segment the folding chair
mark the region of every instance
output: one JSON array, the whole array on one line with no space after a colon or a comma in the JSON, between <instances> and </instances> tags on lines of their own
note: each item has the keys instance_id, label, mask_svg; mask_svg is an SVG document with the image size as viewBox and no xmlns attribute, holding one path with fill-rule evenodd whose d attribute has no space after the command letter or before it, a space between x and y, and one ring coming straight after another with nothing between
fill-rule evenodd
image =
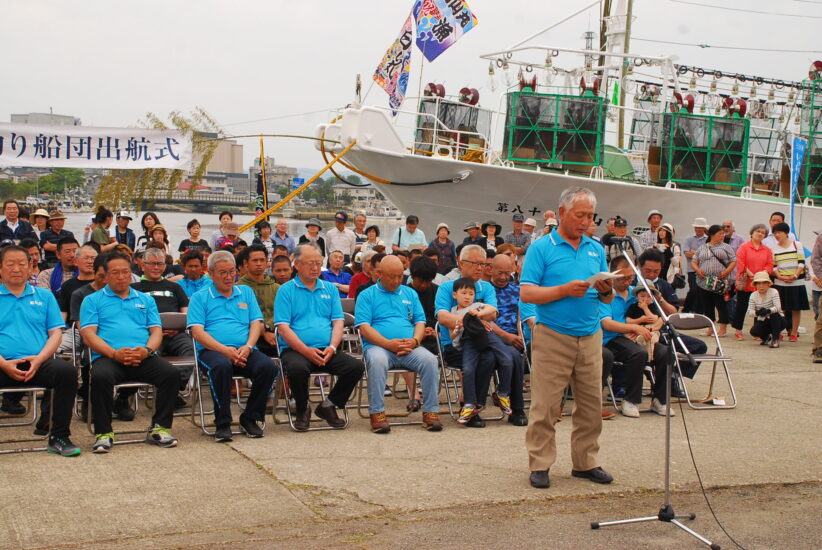
<instances>
[{"instance_id":1,"label":"folding chair","mask_svg":"<svg viewBox=\"0 0 822 550\"><path fill-rule=\"evenodd\" d=\"M715 353L697 354L692 355L694 360L701 363L708 362L712 363L712 369L708 389L705 397L694 402L691 398L682 375L681 363L687 360L687 355L682 353L676 353L675 358L676 372L682 380L688 406L694 409L729 409L737 407L737 398L732 381L728 363L733 361L733 357L725 355L722 349L715 325L709 318L703 315L690 313L679 313L670 315L669 319L673 327L677 330L691 330L710 329L715 343ZM715 385L717 374L717 364L721 364L731 396L731 403L717 403L718 399L714 394Z\"/></svg>"},{"instance_id":2,"label":"folding chair","mask_svg":"<svg viewBox=\"0 0 822 550\"><path fill-rule=\"evenodd\" d=\"M363 404L363 397L367 382L368 365L364 353L363 360L366 368L363 375L358 385L357 396L357 407L358 413L361 418L370 418L369 414L363 412L363 409L367 410L369 403L367 402ZM388 368L388 374L397 376L406 373L410 373L414 375L414 387L409 389L409 393L413 394L416 388L417 380L417 373L403 368ZM388 421L390 426L411 425L422 425L422 419L416 421ZM404 413L385 413L388 419L395 418L407 418L412 414L411 410ZM362 335L358 329L357 333L360 349L364 349L362 339Z\"/></svg>"},{"instance_id":3,"label":"folding chair","mask_svg":"<svg viewBox=\"0 0 822 550\"><path fill-rule=\"evenodd\" d=\"M189 356L163 356L163 358L176 368L192 367L192 372L185 389L180 392L186 397L190 397L193 393L196 368L196 357L193 355ZM172 330L187 333L187 314L179 312L166 312L160 314L162 330ZM191 406L192 410L191 413L183 412L174 412L175 417L193 415L193 402ZM196 343L192 339L192 347L196 347Z\"/></svg>"},{"instance_id":4,"label":"folding chair","mask_svg":"<svg viewBox=\"0 0 822 550\"><path fill-rule=\"evenodd\" d=\"M441 376L441 380L444 385L446 401L450 416L455 420L458 420L461 408L459 402L462 368L448 364L445 358L439 336L441 330L448 330L436 322L435 329L436 339ZM482 417L487 421L491 420L496 421L503 420L507 416L501 412L499 417L488 418ZM496 385L498 382L498 373L495 368L492 379Z\"/></svg>"},{"instance_id":5,"label":"folding chair","mask_svg":"<svg viewBox=\"0 0 822 550\"><path fill-rule=\"evenodd\" d=\"M0 428L30 426L36 422L38 415L38 400L37 396L38 392L45 392L47 388L36 386L18 386L14 387L0 387L0 393L23 393L29 395L27 410L24 416L31 414L30 420L19 421L20 416L14 415L0 415L0 419L11 418L18 419L18 421L6 422L0 422ZM41 442L46 440L48 435L38 437L10 439L0 441L0 445L12 444ZM24 448L4 449L0 450L0 454L10 454L26 452L46 451L47 447L26 447Z\"/></svg>"},{"instance_id":6,"label":"folding chair","mask_svg":"<svg viewBox=\"0 0 822 550\"><path fill-rule=\"evenodd\" d=\"M292 412L290 404L292 396L288 382L287 374L284 362L282 359L282 351L279 342L278 330L275 327L275 337L277 352L280 358L277 362L280 373L278 383L275 387L273 411L273 417L275 424L285 423L277 418L278 402L281 391L285 402L285 409L287 417L287 422L293 431L298 431L294 424L294 415ZM326 371L317 370L309 372L309 388L312 379L324 375L329 382L329 389L333 384L335 377L331 373ZM327 395L325 388L325 384L319 384L319 403L326 399ZM343 409L344 424L343 429L347 427L350 421L348 406ZM330 430L335 429L330 426L309 426L308 431ZM322 420L312 416L310 422L320 423ZM311 407L311 393L309 393L309 401L308 406Z\"/></svg>"}]
</instances>

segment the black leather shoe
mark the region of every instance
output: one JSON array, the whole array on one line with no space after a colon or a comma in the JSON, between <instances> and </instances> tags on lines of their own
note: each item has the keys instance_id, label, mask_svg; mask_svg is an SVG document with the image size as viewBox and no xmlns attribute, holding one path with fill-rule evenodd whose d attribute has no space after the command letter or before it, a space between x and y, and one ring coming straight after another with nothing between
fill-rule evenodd
<instances>
[{"instance_id":1,"label":"black leather shoe","mask_svg":"<svg viewBox=\"0 0 822 550\"><path fill-rule=\"evenodd\" d=\"M114 403L113 410L114 410L114 414L120 421L133 421L135 416L135 410L131 408L129 398L118 396Z\"/></svg>"},{"instance_id":2,"label":"black leather shoe","mask_svg":"<svg viewBox=\"0 0 822 550\"><path fill-rule=\"evenodd\" d=\"M546 489L550 487L549 473L548 469L543 471L532 471L530 475L530 483L533 488L542 489Z\"/></svg>"},{"instance_id":3,"label":"black leather shoe","mask_svg":"<svg viewBox=\"0 0 822 550\"><path fill-rule=\"evenodd\" d=\"M675 398L680 398L685 399L686 397L685 391L682 385L682 381L676 376L672 378L671 385L671 396Z\"/></svg>"},{"instance_id":4,"label":"black leather shoe","mask_svg":"<svg viewBox=\"0 0 822 550\"><path fill-rule=\"evenodd\" d=\"M230 423L225 425L216 426L216 430L214 435L215 441L220 442L231 442L233 439L233 437Z\"/></svg>"},{"instance_id":5,"label":"black leather shoe","mask_svg":"<svg viewBox=\"0 0 822 550\"><path fill-rule=\"evenodd\" d=\"M613 477L600 467L598 467L585 471L572 470L572 476L575 477L587 479L596 483L605 484L609 484L613 481Z\"/></svg>"},{"instance_id":6,"label":"black leather shoe","mask_svg":"<svg viewBox=\"0 0 822 550\"><path fill-rule=\"evenodd\" d=\"M2 401L2 405L0 405L0 411L7 413L11 415L21 415L27 413L27 408L20 403L20 402L13 399L8 399L4 396Z\"/></svg>"},{"instance_id":7,"label":"black leather shoe","mask_svg":"<svg viewBox=\"0 0 822 550\"><path fill-rule=\"evenodd\" d=\"M263 438L263 432L256 421L248 417L244 414L240 414L239 421L241 428L245 433L247 437L252 438Z\"/></svg>"},{"instance_id":8,"label":"black leather shoe","mask_svg":"<svg viewBox=\"0 0 822 550\"><path fill-rule=\"evenodd\" d=\"M315 412L317 416L325 420L332 427L336 429L340 429L345 427L345 421L338 416L334 405L326 406L321 404L316 407Z\"/></svg>"},{"instance_id":9,"label":"black leather shoe","mask_svg":"<svg viewBox=\"0 0 822 550\"><path fill-rule=\"evenodd\" d=\"M475 428L482 428L486 427L486 422L478 414L471 418L465 425L466 427Z\"/></svg>"},{"instance_id":10,"label":"black leather shoe","mask_svg":"<svg viewBox=\"0 0 822 550\"><path fill-rule=\"evenodd\" d=\"M297 413L294 419L294 429L297 431L304 432L309 429L311 416L311 410L308 406L303 413Z\"/></svg>"},{"instance_id":11,"label":"black leather shoe","mask_svg":"<svg viewBox=\"0 0 822 550\"><path fill-rule=\"evenodd\" d=\"M523 413L515 411L512 415L508 417L508 422L515 426L528 426L528 417Z\"/></svg>"}]
</instances>

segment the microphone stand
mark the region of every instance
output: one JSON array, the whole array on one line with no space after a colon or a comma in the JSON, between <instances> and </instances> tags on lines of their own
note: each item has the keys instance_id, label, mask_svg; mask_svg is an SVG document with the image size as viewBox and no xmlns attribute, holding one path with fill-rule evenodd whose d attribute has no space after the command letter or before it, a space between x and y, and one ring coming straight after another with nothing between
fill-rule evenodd
<instances>
[{"instance_id":1,"label":"microphone stand","mask_svg":"<svg viewBox=\"0 0 822 550\"><path fill-rule=\"evenodd\" d=\"M665 387L666 405L665 433L664 444L665 463L664 474L664 500L657 515L602 522L591 522L591 528L595 530L604 527L617 525L655 521L659 521L675 525L714 550L720 550L720 545L712 542L683 524L678 519L686 519L693 520L697 517L694 513L684 514L676 514L670 502L670 471L671 459L670 455L671 439L671 389L672 369L676 356L675 342L678 342L691 364L695 363L693 357L685 346L656 297L648 286L646 281L631 258L625 252L623 240L615 243L625 257L638 281L648 293L657 307L664 321L663 329L668 336L668 351L669 359L665 373L666 379Z\"/></svg>"}]
</instances>

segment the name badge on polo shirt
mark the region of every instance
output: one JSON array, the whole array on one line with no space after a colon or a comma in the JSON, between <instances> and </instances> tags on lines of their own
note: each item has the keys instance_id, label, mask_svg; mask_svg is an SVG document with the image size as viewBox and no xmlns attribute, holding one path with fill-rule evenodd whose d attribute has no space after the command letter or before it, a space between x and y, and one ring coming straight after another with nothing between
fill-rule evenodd
<instances>
[{"instance_id":1,"label":"name badge on polo shirt","mask_svg":"<svg viewBox=\"0 0 822 550\"><path fill-rule=\"evenodd\" d=\"M599 254L597 252L589 250L588 252L589 256L596 258L599 258Z\"/></svg>"},{"instance_id":2,"label":"name badge on polo shirt","mask_svg":"<svg viewBox=\"0 0 822 550\"><path fill-rule=\"evenodd\" d=\"M43 302L36 300L31 300L30 302L29 300L29 305L38 306L42 306L44 305Z\"/></svg>"},{"instance_id":3,"label":"name badge on polo shirt","mask_svg":"<svg viewBox=\"0 0 822 550\"><path fill-rule=\"evenodd\" d=\"M244 302L239 302L238 305L239 309L248 309L248 304Z\"/></svg>"},{"instance_id":4,"label":"name badge on polo shirt","mask_svg":"<svg viewBox=\"0 0 822 550\"><path fill-rule=\"evenodd\" d=\"M321 293L320 296L323 299L330 299L331 297L330 295L325 293Z\"/></svg>"},{"instance_id":5,"label":"name badge on polo shirt","mask_svg":"<svg viewBox=\"0 0 822 550\"><path fill-rule=\"evenodd\" d=\"M144 310L146 309L146 306L144 304L140 303L136 303L135 306L137 309Z\"/></svg>"}]
</instances>

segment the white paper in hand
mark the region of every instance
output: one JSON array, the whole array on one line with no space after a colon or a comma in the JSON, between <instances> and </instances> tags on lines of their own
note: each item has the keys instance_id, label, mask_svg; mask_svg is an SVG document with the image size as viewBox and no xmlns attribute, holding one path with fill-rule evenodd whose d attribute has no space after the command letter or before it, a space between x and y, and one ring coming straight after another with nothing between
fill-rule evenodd
<instances>
[{"instance_id":1,"label":"white paper in hand","mask_svg":"<svg viewBox=\"0 0 822 550\"><path fill-rule=\"evenodd\" d=\"M600 272L588 278L587 281L589 284L593 285L597 282L603 280L609 280L622 278L624 276L619 270L612 272Z\"/></svg>"}]
</instances>

